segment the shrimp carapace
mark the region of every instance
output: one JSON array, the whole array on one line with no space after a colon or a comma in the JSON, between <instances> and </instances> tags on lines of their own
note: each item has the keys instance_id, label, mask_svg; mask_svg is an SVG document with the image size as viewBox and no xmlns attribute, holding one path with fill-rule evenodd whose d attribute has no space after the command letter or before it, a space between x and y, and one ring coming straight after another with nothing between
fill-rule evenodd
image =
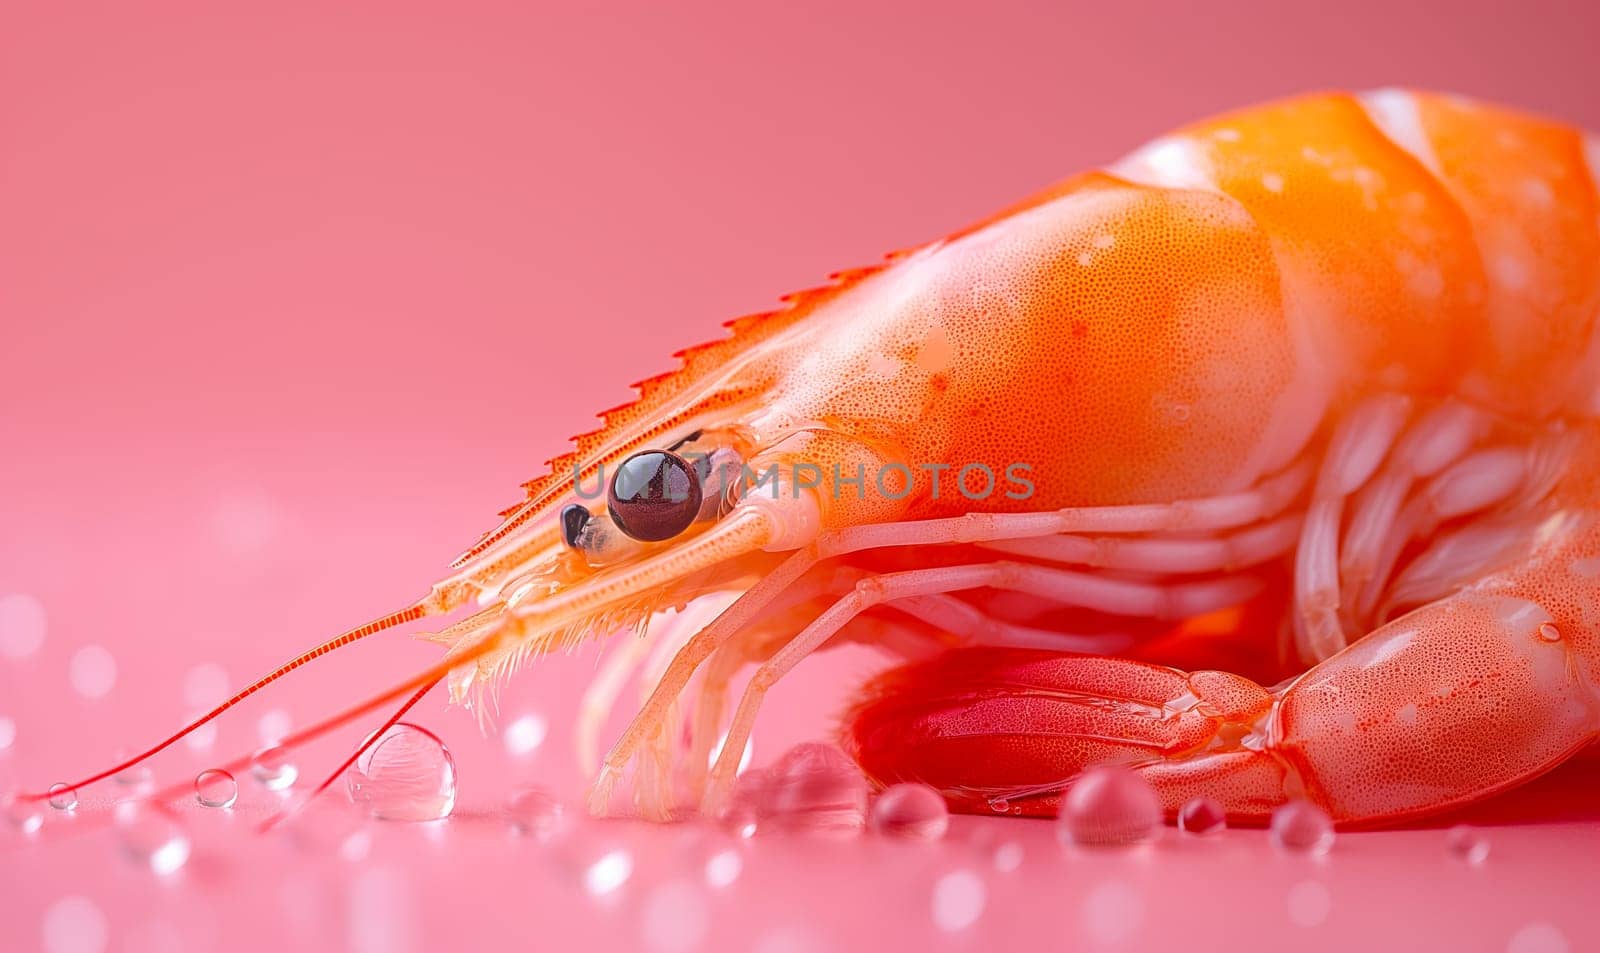
<instances>
[{"instance_id":1,"label":"shrimp carapace","mask_svg":"<svg viewBox=\"0 0 1600 953\"><path fill-rule=\"evenodd\" d=\"M441 662L354 710L364 712L445 679L453 699L471 703L536 654L624 630L641 634L603 665L578 713L579 755L595 772L590 808L602 813L630 763L635 800L647 816L668 818L682 801L720 810L766 693L811 651L853 640L909 663L875 680L847 719L846 742L875 781L926 780L962 809L996 796L1045 813L1084 768L1109 759L1138 765L1169 808L1198 793L1256 820L1289 797L1309 797L1343 823L1377 823L1453 807L1545 771L1600 733L1600 437L1600 206L1597 140L1569 126L1456 97L1387 89L1306 96L1236 112L1168 134L1105 168L1075 176L975 225L789 298L783 310L733 321L730 338L684 351L680 369L640 383L638 401L611 410L411 607L309 652L243 693L370 631L437 617ZM596 743L604 717L636 673L645 697L631 724L603 758Z\"/></svg>"}]
</instances>

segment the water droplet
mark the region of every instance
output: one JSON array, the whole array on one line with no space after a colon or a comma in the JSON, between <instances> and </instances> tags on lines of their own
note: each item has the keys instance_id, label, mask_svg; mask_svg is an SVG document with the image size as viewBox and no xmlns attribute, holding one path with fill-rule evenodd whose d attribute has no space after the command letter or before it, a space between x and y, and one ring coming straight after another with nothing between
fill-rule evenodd
<instances>
[{"instance_id":1,"label":"water droplet","mask_svg":"<svg viewBox=\"0 0 1600 953\"><path fill-rule=\"evenodd\" d=\"M14 743L16 738L16 724L11 718L0 716L0 751L9 750Z\"/></svg>"},{"instance_id":2,"label":"water droplet","mask_svg":"<svg viewBox=\"0 0 1600 953\"><path fill-rule=\"evenodd\" d=\"M34 597L23 594L8 594L0 597L0 654L13 658L23 658L31 655L38 650L43 643L46 631L46 618L44 608Z\"/></svg>"},{"instance_id":3,"label":"water droplet","mask_svg":"<svg viewBox=\"0 0 1600 953\"><path fill-rule=\"evenodd\" d=\"M507 727L504 733L503 739L507 752L516 757L526 757L536 752L546 738L548 731L548 725L544 718L536 714L528 714L514 720Z\"/></svg>"},{"instance_id":4,"label":"water droplet","mask_svg":"<svg viewBox=\"0 0 1600 953\"><path fill-rule=\"evenodd\" d=\"M1547 642L1558 642L1561 638L1561 633L1558 627L1552 623L1547 622L1540 625L1537 630L1537 634L1540 639Z\"/></svg>"},{"instance_id":5,"label":"water droplet","mask_svg":"<svg viewBox=\"0 0 1600 953\"><path fill-rule=\"evenodd\" d=\"M1276 809L1271 816L1270 829L1273 841L1286 850L1313 855L1324 855L1331 847L1336 837L1331 819L1321 808L1308 801L1295 799L1287 802Z\"/></svg>"},{"instance_id":6,"label":"water droplet","mask_svg":"<svg viewBox=\"0 0 1600 953\"><path fill-rule=\"evenodd\" d=\"M190 856L190 843L178 821L165 807L152 802L129 801L118 804L114 816L124 853L130 859L160 875L169 875L181 869Z\"/></svg>"},{"instance_id":7,"label":"water droplet","mask_svg":"<svg viewBox=\"0 0 1600 953\"><path fill-rule=\"evenodd\" d=\"M943 797L930 786L916 783L904 783L891 786L879 795L872 806L871 821L873 829L881 834L905 839L931 841L943 838L949 826L949 813Z\"/></svg>"},{"instance_id":8,"label":"water droplet","mask_svg":"<svg viewBox=\"0 0 1600 953\"><path fill-rule=\"evenodd\" d=\"M207 769L197 775L195 782L196 800L203 806L215 808L227 808L232 806L237 799L238 785L234 778L229 772L219 769Z\"/></svg>"},{"instance_id":9,"label":"water droplet","mask_svg":"<svg viewBox=\"0 0 1600 953\"><path fill-rule=\"evenodd\" d=\"M592 895L598 897L609 895L621 888L631 876L633 868L632 856L626 850L616 848L604 852L590 864L586 868L583 876L585 889Z\"/></svg>"},{"instance_id":10,"label":"water droplet","mask_svg":"<svg viewBox=\"0 0 1600 953\"><path fill-rule=\"evenodd\" d=\"M1181 808L1177 819L1179 829L1187 833L1201 835L1213 834L1223 831L1226 827L1226 812L1220 803L1212 799L1201 797L1190 800Z\"/></svg>"},{"instance_id":11,"label":"water droplet","mask_svg":"<svg viewBox=\"0 0 1600 953\"><path fill-rule=\"evenodd\" d=\"M252 758L250 765L252 775L258 783L269 790L282 791L291 786L298 778L298 767L291 761L289 749L280 745L270 745L258 751Z\"/></svg>"},{"instance_id":12,"label":"water droplet","mask_svg":"<svg viewBox=\"0 0 1600 953\"><path fill-rule=\"evenodd\" d=\"M1451 855L1469 864L1476 865L1483 863L1488 857L1490 850L1490 843L1486 836L1476 828L1466 825L1457 825L1446 832L1446 847Z\"/></svg>"},{"instance_id":13,"label":"water droplet","mask_svg":"<svg viewBox=\"0 0 1600 953\"><path fill-rule=\"evenodd\" d=\"M773 770L764 801L766 808L764 816L781 829L797 832L848 835L858 834L864 828L868 796L867 784L852 761L834 746L816 743L806 743L795 746L783 756Z\"/></svg>"},{"instance_id":14,"label":"water droplet","mask_svg":"<svg viewBox=\"0 0 1600 953\"><path fill-rule=\"evenodd\" d=\"M24 836L32 836L42 828L44 819L43 814L37 802L26 800L14 795L6 797L5 811L8 822L16 830Z\"/></svg>"},{"instance_id":15,"label":"water droplet","mask_svg":"<svg viewBox=\"0 0 1600 953\"><path fill-rule=\"evenodd\" d=\"M710 886L721 889L730 886L738 879L743 869L743 861L738 851L733 848L725 848L715 851L705 862L705 879Z\"/></svg>"},{"instance_id":16,"label":"water droplet","mask_svg":"<svg viewBox=\"0 0 1600 953\"><path fill-rule=\"evenodd\" d=\"M998 814L1004 814L1009 812L1010 808L1010 804L1008 800L1004 798L996 798L988 800L988 806L991 811Z\"/></svg>"},{"instance_id":17,"label":"water droplet","mask_svg":"<svg viewBox=\"0 0 1600 953\"><path fill-rule=\"evenodd\" d=\"M1137 773L1121 766L1107 765L1089 769L1069 788L1060 805L1057 833L1063 842L1084 846L1099 846L1136 843L1152 837L1162 818L1161 804L1153 788Z\"/></svg>"},{"instance_id":18,"label":"water droplet","mask_svg":"<svg viewBox=\"0 0 1600 953\"><path fill-rule=\"evenodd\" d=\"M1304 927L1318 926L1325 922L1331 910L1331 896L1326 886L1314 881L1305 881L1291 886L1286 897L1289 918L1292 923Z\"/></svg>"},{"instance_id":19,"label":"water droplet","mask_svg":"<svg viewBox=\"0 0 1600 953\"><path fill-rule=\"evenodd\" d=\"M971 870L958 869L941 876L934 884L932 901L933 917L936 927L947 932L956 932L972 926L980 917L986 905L987 889L981 877Z\"/></svg>"},{"instance_id":20,"label":"water droplet","mask_svg":"<svg viewBox=\"0 0 1600 953\"><path fill-rule=\"evenodd\" d=\"M392 726L371 746L367 749L347 773L347 786L352 802L365 808L372 816L390 820L413 821L431 821L447 817L453 809L456 797L456 770L454 760L442 742L429 731L402 721Z\"/></svg>"},{"instance_id":21,"label":"water droplet","mask_svg":"<svg viewBox=\"0 0 1600 953\"><path fill-rule=\"evenodd\" d=\"M529 788L514 793L508 802L507 808L512 824L519 833L547 843L560 834L567 825L564 804L548 792L537 788Z\"/></svg>"},{"instance_id":22,"label":"water droplet","mask_svg":"<svg viewBox=\"0 0 1600 953\"><path fill-rule=\"evenodd\" d=\"M109 937L109 929L105 915L93 901L80 896L66 896L52 903L45 913L42 924L42 940L45 953L101 953L106 949Z\"/></svg>"},{"instance_id":23,"label":"water droplet","mask_svg":"<svg viewBox=\"0 0 1600 953\"><path fill-rule=\"evenodd\" d=\"M48 802L52 808L62 811L74 811L78 805L78 798L74 789L63 783L59 782L51 785L48 791Z\"/></svg>"},{"instance_id":24,"label":"water droplet","mask_svg":"<svg viewBox=\"0 0 1600 953\"><path fill-rule=\"evenodd\" d=\"M114 686L117 678L117 667L115 659L107 649L97 645L91 645L78 649L69 661L69 681L76 692L85 698L98 699L108 694Z\"/></svg>"}]
</instances>

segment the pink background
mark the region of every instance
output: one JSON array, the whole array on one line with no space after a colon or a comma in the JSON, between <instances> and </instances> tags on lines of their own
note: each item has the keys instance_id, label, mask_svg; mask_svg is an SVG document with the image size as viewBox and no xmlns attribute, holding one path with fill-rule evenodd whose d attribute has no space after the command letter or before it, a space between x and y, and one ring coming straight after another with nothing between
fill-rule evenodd
<instances>
[{"instance_id":1,"label":"pink background","mask_svg":"<svg viewBox=\"0 0 1600 953\"><path fill-rule=\"evenodd\" d=\"M414 598L596 411L627 399L626 383L668 367L673 349L719 335L718 324L836 270L938 235L1187 119L1313 87L1408 84L1476 94L1600 128L1593 4L1360 3L993 4L605 4L588 14L566 4L275 4L248 15L205 3L35 3L0 15L0 587L43 605L48 629L38 652L0 660L0 715L16 732L0 759L0 777L37 785L103 765L116 748L156 737L189 713L184 683L198 664L221 665L234 686L330 633ZM1322 864L1275 856L1256 832L1232 835L1212 851L1168 843L1131 856L1059 858L1046 824L969 820L938 850L792 842L756 845L736 892L680 904L682 833L614 824L641 870L612 904L588 903L564 869L505 839L492 811L517 779L578 792L568 728L594 652L541 665L509 690L506 719L537 712L552 728L538 752L516 758L434 698L417 711L461 761L462 808L443 834L385 825L365 862L314 861L220 825L180 876L159 881L124 864L91 832L0 851L2 947L31 951L61 897L84 895L105 914L112 949L434 948L459 944L668 948L663 935L768 951L908 942L974 950L1002 941L1108 948L1338 947L1368 929L1395 946L1538 951L1600 942L1591 907L1600 854L1593 767L1580 766L1487 811L1497 848L1481 870L1445 858L1439 828L1347 836ZM227 718L211 755L181 748L157 767L175 779L257 744L257 719L277 708L300 724L433 658L433 650L394 636L317 665ZM848 682L876 664L864 653L809 664L775 694L756 760L824 730ZM928 921L932 877L965 864L989 877L987 910L970 930L938 934ZM74 692L70 659L85 645L102 645L116 661L116 685L98 700ZM1009 838L1028 847L1023 870L989 872L986 847ZM1319 926L1300 926L1308 893L1331 904ZM705 913L706 933L667 918L683 908ZM369 922L375 903L395 936Z\"/></svg>"}]
</instances>

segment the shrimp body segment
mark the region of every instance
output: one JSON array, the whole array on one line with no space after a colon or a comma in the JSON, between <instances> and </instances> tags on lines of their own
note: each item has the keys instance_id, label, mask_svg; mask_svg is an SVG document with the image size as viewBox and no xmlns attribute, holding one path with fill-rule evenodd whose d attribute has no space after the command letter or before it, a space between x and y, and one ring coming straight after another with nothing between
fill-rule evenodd
<instances>
[{"instance_id":1,"label":"shrimp body segment","mask_svg":"<svg viewBox=\"0 0 1600 953\"><path fill-rule=\"evenodd\" d=\"M610 657L579 713L580 753L594 773L590 809L605 812L631 765L633 798L646 816L667 817L682 804L721 809L765 694L812 651L854 640L907 663L874 680L846 718L845 743L874 781L925 780L960 808L983 811L992 798L1045 814L1083 768L1110 759L1138 764L1173 810L1196 793L1219 798L1236 818L1261 818L1287 797L1310 797L1344 823L1378 823L1460 805L1544 771L1600 733L1600 207L1597 140L1561 124L1450 96L1389 90L1308 96L1240 111L1162 137L1106 168L1072 177L978 224L787 299L783 310L736 320L730 338L681 352L682 368L640 383L638 401L612 410L420 599L376 628L432 617L446 657L385 699L446 679L453 698L471 703L525 659L577 640L642 629L644 641ZM603 757L593 740L636 673L643 698L631 725ZM664 489L688 479L696 492L673 500Z\"/></svg>"},{"instance_id":2,"label":"shrimp body segment","mask_svg":"<svg viewBox=\"0 0 1600 953\"><path fill-rule=\"evenodd\" d=\"M1271 246L1289 337L1313 346L1296 352L1295 376L1324 436L1293 448L1318 462L1289 569L1294 578L1285 620L1300 659L1313 667L1270 691L1226 671L1183 671L1147 661L1064 655L1032 648L966 648L887 674L869 687L849 719L846 743L878 781L921 780L938 785L954 803L979 812L998 799L1025 813L1051 814L1065 786L1085 767L1104 761L1132 762L1154 783L1170 814L1196 795L1219 799L1235 819L1260 820L1288 797L1309 797L1342 822L1386 822L1464 804L1543 772L1600 736L1600 509L1596 488L1600 273L1593 141L1572 130L1447 98L1388 91L1363 97L1319 97L1226 117L1157 141L1113 168L1150 187L1225 195L1244 210ZM995 547L1040 559L1069 554L1092 566L1107 548L1071 554L1058 540L1024 540ZM1141 544L1118 535L1111 551Z\"/></svg>"},{"instance_id":3,"label":"shrimp body segment","mask_svg":"<svg viewBox=\"0 0 1600 953\"><path fill-rule=\"evenodd\" d=\"M1018 814L1053 815L1067 780L1091 764L1130 763L1152 783L1170 815L1196 796L1218 800L1234 821L1260 822L1289 797L1310 798L1340 822L1387 822L1465 804L1547 771L1600 735L1600 517L1592 506L1563 511L1518 544L1528 551L1505 568L1388 623L1274 691L1221 670L1187 672L1147 662L1020 648L965 648L893 670L868 686L850 719L846 743L873 777L885 782L914 779L936 784L956 806L979 813L1002 801Z\"/></svg>"}]
</instances>

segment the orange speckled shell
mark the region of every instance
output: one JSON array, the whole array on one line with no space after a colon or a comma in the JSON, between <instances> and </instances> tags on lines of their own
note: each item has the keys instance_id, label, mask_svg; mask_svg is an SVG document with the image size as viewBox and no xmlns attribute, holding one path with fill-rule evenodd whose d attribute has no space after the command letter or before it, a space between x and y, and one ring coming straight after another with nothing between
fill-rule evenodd
<instances>
[{"instance_id":1,"label":"orange speckled shell","mask_svg":"<svg viewBox=\"0 0 1600 953\"><path fill-rule=\"evenodd\" d=\"M1446 96L1388 92L1307 96L1226 115L1157 140L1106 171L1076 176L943 241L896 255L884 267L846 272L835 286L794 296L786 310L733 322L733 338L683 352L683 368L643 383L639 402L605 413L603 428L584 437L462 561L485 551L561 503L575 462L585 470L671 438L699 419L756 427L770 441L817 426L867 440L885 459L909 464L919 478L897 518L1163 500L1241 489L1295 457L1347 403L1378 390L1461 396L1515 417L1594 412L1600 351L1593 343L1600 306L1600 202L1580 131ZM981 464L1001 476L1012 464L1026 464L1034 495L1016 500L998 490L977 501L953 491L948 477L937 500L922 466ZM834 513L834 523L868 518L866 510Z\"/></svg>"}]
</instances>

